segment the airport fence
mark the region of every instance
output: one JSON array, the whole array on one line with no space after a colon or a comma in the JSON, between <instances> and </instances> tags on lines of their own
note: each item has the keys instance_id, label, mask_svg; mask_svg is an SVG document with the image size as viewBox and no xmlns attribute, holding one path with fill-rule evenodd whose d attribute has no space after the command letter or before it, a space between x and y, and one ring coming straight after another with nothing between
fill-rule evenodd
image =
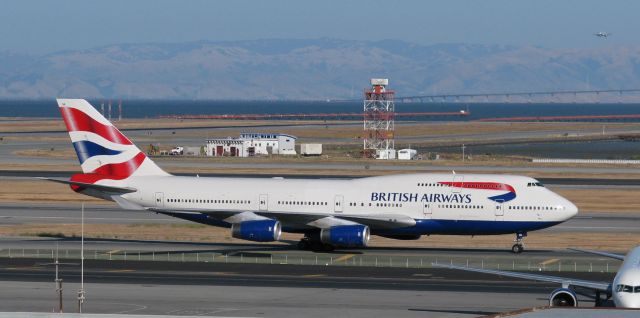
<instances>
[{"instance_id":1,"label":"airport fence","mask_svg":"<svg viewBox=\"0 0 640 318\"><path fill-rule=\"evenodd\" d=\"M279 253L255 252L223 253L191 251L187 252L175 251L115 251L85 250L85 259L93 260L130 262L137 261L221 263L295 265L334 266L388 267L401 268L433 268L432 264L465 266L478 268L519 271L570 272L600 272L605 273L616 272L621 262L612 260L541 258L531 257L514 259L513 257L494 257L490 258L474 257L431 257L417 256L353 254L307 253ZM80 260L80 251L75 249L64 249L60 250L50 249L0 249L0 258L30 258L55 259L57 252L57 257L62 260Z\"/></svg>"}]
</instances>

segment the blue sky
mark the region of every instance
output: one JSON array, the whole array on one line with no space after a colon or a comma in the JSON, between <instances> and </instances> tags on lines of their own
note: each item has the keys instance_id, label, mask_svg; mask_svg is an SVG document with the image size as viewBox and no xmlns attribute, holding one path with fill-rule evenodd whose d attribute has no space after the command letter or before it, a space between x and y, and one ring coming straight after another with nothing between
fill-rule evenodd
<instances>
[{"instance_id":1,"label":"blue sky","mask_svg":"<svg viewBox=\"0 0 640 318\"><path fill-rule=\"evenodd\" d=\"M273 38L315 38L324 37L363 40L396 39L422 44L457 43L532 45L554 48L578 48L599 46L636 45L640 37L640 1L565 0L515 1L499 0L471 1L452 0L440 1L336 1L332 0L314 1L291 0L257 1L240 0L218 1L187 0L181 1L155 0L106 1L68 0L53 1L5 0L0 3L0 50L37 54L69 49L82 49L111 44L125 43L242 40ZM612 32L613 36L606 40L592 36L597 31Z\"/></svg>"}]
</instances>

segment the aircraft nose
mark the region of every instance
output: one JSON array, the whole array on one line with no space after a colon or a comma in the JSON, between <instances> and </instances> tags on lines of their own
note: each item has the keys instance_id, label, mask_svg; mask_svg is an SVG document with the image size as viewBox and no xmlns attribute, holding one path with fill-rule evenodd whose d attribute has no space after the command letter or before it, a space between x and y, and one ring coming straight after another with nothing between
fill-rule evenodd
<instances>
[{"instance_id":1,"label":"aircraft nose","mask_svg":"<svg viewBox=\"0 0 640 318\"><path fill-rule=\"evenodd\" d=\"M624 298L618 300L619 306L619 307L624 308L633 308L637 309L640 308L640 298L632 297L624 297ZM628 295L626 296L630 296L632 295Z\"/></svg>"},{"instance_id":2,"label":"aircraft nose","mask_svg":"<svg viewBox=\"0 0 640 318\"><path fill-rule=\"evenodd\" d=\"M579 210L577 206L571 202L567 200L565 207L566 215L567 219L569 219L573 217L578 214Z\"/></svg>"}]
</instances>

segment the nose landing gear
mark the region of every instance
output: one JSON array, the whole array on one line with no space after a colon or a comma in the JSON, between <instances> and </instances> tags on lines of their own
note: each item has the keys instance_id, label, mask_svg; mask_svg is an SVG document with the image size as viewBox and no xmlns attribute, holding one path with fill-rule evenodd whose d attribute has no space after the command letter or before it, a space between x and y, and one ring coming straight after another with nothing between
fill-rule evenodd
<instances>
[{"instance_id":1,"label":"nose landing gear","mask_svg":"<svg viewBox=\"0 0 640 318\"><path fill-rule=\"evenodd\" d=\"M516 254L522 253L524 250L524 239L527 235L527 233L525 232L517 232L516 235L515 244L512 246L511 251Z\"/></svg>"}]
</instances>

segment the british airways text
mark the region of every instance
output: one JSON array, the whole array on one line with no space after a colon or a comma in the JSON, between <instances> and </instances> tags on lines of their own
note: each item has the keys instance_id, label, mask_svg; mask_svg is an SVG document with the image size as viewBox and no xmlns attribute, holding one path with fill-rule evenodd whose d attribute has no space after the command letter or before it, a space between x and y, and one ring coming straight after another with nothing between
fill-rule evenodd
<instances>
[{"instance_id":1,"label":"british airways text","mask_svg":"<svg viewBox=\"0 0 640 318\"><path fill-rule=\"evenodd\" d=\"M418 202L418 200L421 202L461 203L471 203L471 194L454 194L456 193L448 194L426 193L421 196L417 193L407 193L385 192L371 192L371 201L388 202Z\"/></svg>"}]
</instances>

